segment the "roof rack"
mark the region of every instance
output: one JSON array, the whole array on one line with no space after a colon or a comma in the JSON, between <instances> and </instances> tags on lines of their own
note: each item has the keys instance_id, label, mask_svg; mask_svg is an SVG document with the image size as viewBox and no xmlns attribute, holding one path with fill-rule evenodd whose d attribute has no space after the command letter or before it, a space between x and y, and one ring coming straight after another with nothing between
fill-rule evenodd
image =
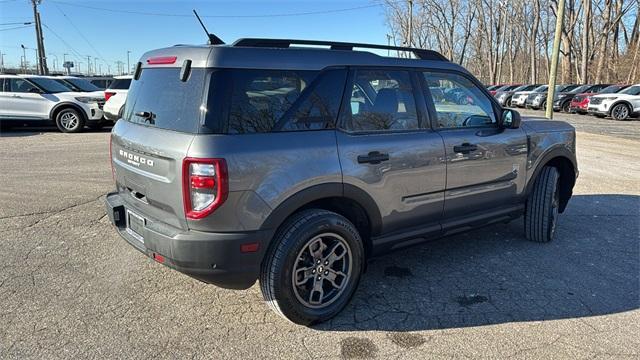
<instances>
[{"instance_id":1,"label":"roof rack","mask_svg":"<svg viewBox=\"0 0 640 360\"><path fill-rule=\"evenodd\" d=\"M355 47L359 48L378 49L410 52L414 53L417 58L424 60L450 61L437 51L405 47L391 46L372 44L341 42L329 41L307 40L281 39L251 38L242 38L231 44L236 47L263 47L288 48L292 45L311 45L328 46L333 50L347 50L351 51Z\"/></svg>"}]
</instances>

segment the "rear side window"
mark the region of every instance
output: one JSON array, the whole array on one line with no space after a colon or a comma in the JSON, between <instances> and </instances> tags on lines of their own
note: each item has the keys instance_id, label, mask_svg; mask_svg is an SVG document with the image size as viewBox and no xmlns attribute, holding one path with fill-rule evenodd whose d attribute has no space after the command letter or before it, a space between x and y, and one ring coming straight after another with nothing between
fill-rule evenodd
<instances>
[{"instance_id":1,"label":"rear side window","mask_svg":"<svg viewBox=\"0 0 640 360\"><path fill-rule=\"evenodd\" d=\"M200 123L204 112L203 99L205 80L205 69L193 68L187 81L183 82L180 79L180 68L146 68L142 70L139 80L132 81L127 98L123 118L131 122L159 128L183 132L195 133L202 132Z\"/></svg>"},{"instance_id":2,"label":"rear side window","mask_svg":"<svg viewBox=\"0 0 640 360\"><path fill-rule=\"evenodd\" d=\"M114 80L109 87L109 89L121 90L125 90L129 89L132 81L131 79L114 79Z\"/></svg>"},{"instance_id":3,"label":"rear side window","mask_svg":"<svg viewBox=\"0 0 640 360\"><path fill-rule=\"evenodd\" d=\"M209 90L207 124L227 124L227 133L234 134L259 133L285 131L320 130L334 127L346 78L346 70L336 69L320 72L310 71L224 69L213 72Z\"/></svg>"}]
</instances>

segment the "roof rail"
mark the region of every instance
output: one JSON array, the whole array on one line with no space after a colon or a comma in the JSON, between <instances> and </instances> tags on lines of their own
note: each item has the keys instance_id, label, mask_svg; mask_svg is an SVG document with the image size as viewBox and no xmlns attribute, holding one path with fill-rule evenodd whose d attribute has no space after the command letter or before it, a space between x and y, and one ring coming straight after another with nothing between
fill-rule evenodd
<instances>
[{"instance_id":1,"label":"roof rail","mask_svg":"<svg viewBox=\"0 0 640 360\"><path fill-rule=\"evenodd\" d=\"M361 48L377 49L412 52L418 58L424 60L450 61L437 51L406 47L390 46L374 44L368 44L330 41L308 40L280 39L256 38L242 38L231 44L236 47L265 47L288 48L292 45L312 45L329 46L333 50L353 50L354 47Z\"/></svg>"}]
</instances>

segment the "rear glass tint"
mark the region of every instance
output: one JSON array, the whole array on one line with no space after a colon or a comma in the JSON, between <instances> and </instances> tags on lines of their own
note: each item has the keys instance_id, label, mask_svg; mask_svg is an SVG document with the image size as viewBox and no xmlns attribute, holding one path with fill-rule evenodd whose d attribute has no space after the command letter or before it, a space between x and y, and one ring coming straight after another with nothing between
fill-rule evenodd
<instances>
[{"instance_id":1,"label":"rear glass tint","mask_svg":"<svg viewBox=\"0 0 640 360\"><path fill-rule=\"evenodd\" d=\"M186 83L180 80L180 68L158 68L152 69L146 68L142 71L139 79L131 82L123 118L131 122L159 128L183 132L195 133L204 132L200 124L204 111L202 105L206 73L204 69L193 69Z\"/></svg>"},{"instance_id":2,"label":"rear glass tint","mask_svg":"<svg viewBox=\"0 0 640 360\"><path fill-rule=\"evenodd\" d=\"M346 70L336 69L321 72L311 71L236 69L221 69L213 72L208 99L208 115L205 124L226 124L227 133L236 134L281 131L319 130L334 127L346 78Z\"/></svg>"},{"instance_id":3,"label":"rear glass tint","mask_svg":"<svg viewBox=\"0 0 640 360\"><path fill-rule=\"evenodd\" d=\"M130 88L130 85L132 81L131 79L114 79L114 80L109 87L109 89L121 90L125 90Z\"/></svg>"}]
</instances>

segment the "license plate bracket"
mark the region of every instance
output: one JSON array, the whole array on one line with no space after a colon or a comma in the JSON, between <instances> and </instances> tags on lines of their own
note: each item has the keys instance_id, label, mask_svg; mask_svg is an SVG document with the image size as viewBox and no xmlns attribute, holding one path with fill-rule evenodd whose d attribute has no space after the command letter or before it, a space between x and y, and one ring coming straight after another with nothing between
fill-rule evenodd
<instances>
[{"instance_id":1,"label":"license plate bracket","mask_svg":"<svg viewBox=\"0 0 640 360\"><path fill-rule=\"evenodd\" d=\"M144 244L144 239L143 235L145 226L147 221L141 216L134 213L127 209L127 214L126 218L127 224L126 231L133 237Z\"/></svg>"}]
</instances>

